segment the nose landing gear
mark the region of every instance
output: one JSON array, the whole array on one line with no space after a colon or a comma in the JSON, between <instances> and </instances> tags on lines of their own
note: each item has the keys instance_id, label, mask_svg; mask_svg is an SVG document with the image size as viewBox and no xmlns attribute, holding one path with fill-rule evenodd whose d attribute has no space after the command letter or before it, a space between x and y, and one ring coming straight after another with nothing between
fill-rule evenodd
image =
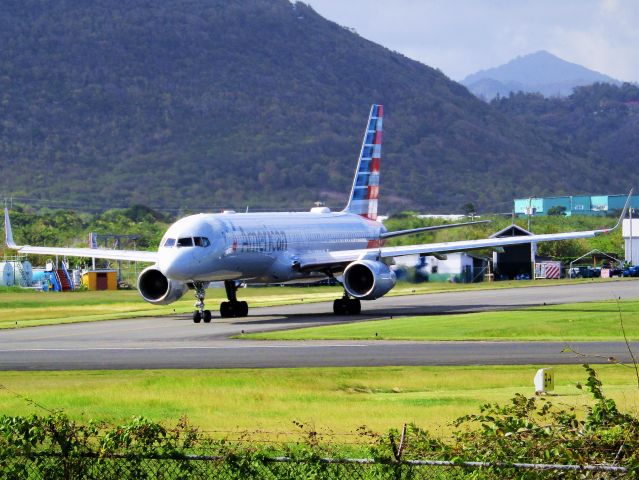
<instances>
[{"instance_id":1,"label":"nose landing gear","mask_svg":"<svg viewBox=\"0 0 639 480\"><path fill-rule=\"evenodd\" d=\"M236 294L238 286L235 281L225 281L224 283L228 301L220 303L220 314L222 318L245 317L248 315L248 305L246 301L238 301Z\"/></svg>"},{"instance_id":2,"label":"nose landing gear","mask_svg":"<svg viewBox=\"0 0 639 480\"><path fill-rule=\"evenodd\" d=\"M200 321L204 321L204 323L210 323L212 316L210 310L204 310L205 288L206 283L200 282L194 282L195 293L196 299L195 307L198 309L193 312L193 323L200 323Z\"/></svg>"}]
</instances>

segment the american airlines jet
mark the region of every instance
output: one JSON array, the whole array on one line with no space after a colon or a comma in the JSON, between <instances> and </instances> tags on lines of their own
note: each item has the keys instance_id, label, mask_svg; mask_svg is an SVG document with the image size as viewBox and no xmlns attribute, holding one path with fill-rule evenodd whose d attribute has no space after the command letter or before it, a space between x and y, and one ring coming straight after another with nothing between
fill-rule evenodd
<instances>
[{"instance_id":1,"label":"american airlines jet","mask_svg":"<svg viewBox=\"0 0 639 480\"><path fill-rule=\"evenodd\" d=\"M343 297L335 300L333 307L335 314L359 314L362 300L373 300L383 296L395 286L396 278L390 267L393 257L412 254L433 255L526 243L595 237L618 228L620 221L611 229L516 237L486 239L389 247L383 244L389 238L431 230L467 225L472 223L445 225L390 232L377 220L382 136L383 105L372 105L348 202L343 211L331 212L327 207L317 207L303 213L239 213L197 214L180 219L167 230L156 252L79 248L19 246L14 243L8 212L5 208L5 234L7 246L23 254L53 255L147 262L153 264L139 274L137 285L143 299L153 304L168 304L179 299L191 288L197 300L193 318L194 323L211 322L211 312L205 308L205 289L211 281L224 281L228 301L220 304L220 317L243 317L248 315L248 303L237 300L237 287L243 283L277 284L323 278L337 278L344 287ZM621 217L626 214L629 197Z\"/></svg>"}]
</instances>

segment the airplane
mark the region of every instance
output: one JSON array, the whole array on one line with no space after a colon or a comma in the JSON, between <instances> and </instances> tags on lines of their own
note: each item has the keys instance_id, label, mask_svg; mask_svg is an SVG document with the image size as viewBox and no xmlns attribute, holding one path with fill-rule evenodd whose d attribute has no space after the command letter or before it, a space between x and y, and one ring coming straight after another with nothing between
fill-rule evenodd
<instances>
[{"instance_id":1,"label":"airplane","mask_svg":"<svg viewBox=\"0 0 639 480\"><path fill-rule=\"evenodd\" d=\"M5 238L7 246L23 254L52 255L147 262L152 264L141 272L136 283L141 297L149 303L163 305L179 300L190 288L197 299L192 321L210 323L212 316L210 310L205 309L205 290L210 282L223 280L228 300L220 304L221 318L248 316L248 303L237 299L237 289L242 284L278 284L332 278L338 280L344 288L343 296L333 301L333 312L338 315L355 315L361 312L361 300L374 300L388 293L396 285L396 277L389 265L394 257L406 255L436 255L525 243L588 238L608 233L618 228L629 207L630 194L620 218L613 228L587 231L399 246L385 246L387 239L421 232L477 224L473 222L442 225L390 232L377 220L383 119L383 105L373 104L368 118L348 202L343 210L334 213L328 207L315 207L306 212L238 213L231 211L216 214L202 213L185 217L172 224L165 233L156 252L82 248L19 246L14 242L7 208L5 208Z\"/></svg>"}]
</instances>

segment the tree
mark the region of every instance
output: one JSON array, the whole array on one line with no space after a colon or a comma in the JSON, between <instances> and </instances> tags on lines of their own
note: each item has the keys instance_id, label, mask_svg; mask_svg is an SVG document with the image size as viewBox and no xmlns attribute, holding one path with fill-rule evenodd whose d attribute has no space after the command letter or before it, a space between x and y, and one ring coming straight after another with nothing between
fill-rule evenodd
<instances>
[{"instance_id":1,"label":"tree","mask_svg":"<svg viewBox=\"0 0 639 480\"><path fill-rule=\"evenodd\" d=\"M565 216L566 212L566 207L562 206L554 206L550 208L549 209L547 213L550 216Z\"/></svg>"},{"instance_id":2,"label":"tree","mask_svg":"<svg viewBox=\"0 0 639 480\"><path fill-rule=\"evenodd\" d=\"M465 204L461 207L463 213L468 216L472 216L476 215L477 211L477 210L473 203L470 202Z\"/></svg>"}]
</instances>

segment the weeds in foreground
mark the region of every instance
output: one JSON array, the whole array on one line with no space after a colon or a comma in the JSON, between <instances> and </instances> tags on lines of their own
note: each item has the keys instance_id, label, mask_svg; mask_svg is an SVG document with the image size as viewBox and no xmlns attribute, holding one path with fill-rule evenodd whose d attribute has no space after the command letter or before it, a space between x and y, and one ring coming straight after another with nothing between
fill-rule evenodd
<instances>
[{"instance_id":1,"label":"weeds in foreground","mask_svg":"<svg viewBox=\"0 0 639 480\"><path fill-rule=\"evenodd\" d=\"M402 431L392 430L384 434L377 434L363 427L358 430L360 441L357 454L386 463L415 459L433 459L458 461L515 462L571 464L611 464L624 466L639 474L639 419L619 411L614 401L605 396L602 384L595 370L586 364L587 379L580 388L588 388L595 405L585 407L586 415L581 419L575 407L561 404L548 397L526 397L518 393L506 404L484 404L477 413L461 417L453 423L457 429L452 439L441 440L415 425L406 425ZM59 411L47 415L5 416L0 417L0 461L22 456L37 462L43 452L69 457L94 456L100 458L119 456L132 457L177 458L190 454L207 454L225 459L231 469L243 469L259 458L284 456L307 462L327 457L342 458L353 454L353 446L323 441L313 428L297 424L304 437L300 441L275 444L254 443L249 436L234 440L209 438L182 418L175 426L169 427L138 417L122 425L108 425L100 422L76 423Z\"/></svg>"}]
</instances>

